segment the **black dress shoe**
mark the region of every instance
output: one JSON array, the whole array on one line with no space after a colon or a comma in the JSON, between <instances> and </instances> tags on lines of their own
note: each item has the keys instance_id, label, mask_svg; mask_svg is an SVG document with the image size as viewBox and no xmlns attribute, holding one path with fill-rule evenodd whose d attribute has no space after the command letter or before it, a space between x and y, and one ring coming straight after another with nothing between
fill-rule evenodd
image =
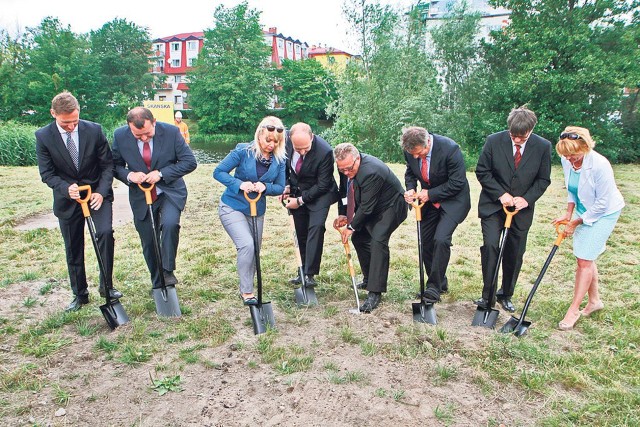
<instances>
[{"instance_id":1,"label":"black dress shoe","mask_svg":"<svg viewBox=\"0 0 640 427\"><path fill-rule=\"evenodd\" d=\"M307 287L313 287L317 286L317 282L315 280L313 275L307 275L305 279L306 288Z\"/></svg>"},{"instance_id":2,"label":"black dress shoe","mask_svg":"<svg viewBox=\"0 0 640 427\"><path fill-rule=\"evenodd\" d=\"M114 288L111 288L109 292L110 298L113 299L119 299L123 297L123 294L118 290ZM104 298L105 296L106 298L105 290L102 288L100 288L99 291L100 296Z\"/></svg>"},{"instance_id":3,"label":"black dress shoe","mask_svg":"<svg viewBox=\"0 0 640 427\"><path fill-rule=\"evenodd\" d=\"M433 288L427 288L422 296L422 300L423 300L425 304L434 304L440 301L440 293L437 289Z\"/></svg>"},{"instance_id":4,"label":"black dress shoe","mask_svg":"<svg viewBox=\"0 0 640 427\"><path fill-rule=\"evenodd\" d=\"M489 305L488 301L483 298L481 298L473 302L478 306L478 308L487 310L486 309L490 306Z\"/></svg>"},{"instance_id":5,"label":"black dress shoe","mask_svg":"<svg viewBox=\"0 0 640 427\"><path fill-rule=\"evenodd\" d=\"M515 312L515 307L512 303L510 299L511 298L505 297L504 298L500 298L496 300L499 302L503 309L507 311L512 313Z\"/></svg>"},{"instance_id":6,"label":"black dress shoe","mask_svg":"<svg viewBox=\"0 0 640 427\"><path fill-rule=\"evenodd\" d=\"M363 303L359 309L362 312L369 313L377 307L381 301L381 293L377 292L369 292L368 296L364 303Z\"/></svg>"},{"instance_id":7,"label":"black dress shoe","mask_svg":"<svg viewBox=\"0 0 640 427\"><path fill-rule=\"evenodd\" d=\"M163 272L164 276L165 286L175 286L178 282L177 278L176 277L172 271L163 270L165 271Z\"/></svg>"},{"instance_id":8,"label":"black dress shoe","mask_svg":"<svg viewBox=\"0 0 640 427\"><path fill-rule=\"evenodd\" d=\"M296 285L301 285L301 279L300 275L298 275L294 278L292 278L288 280L289 284Z\"/></svg>"},{"instance_id":9,"label":"black dress shoe","mask_svg":"<svg viewBox=\"0 0 640 427\"><path fill-rule=\"evenodd\" d=\"M80 310L83 304L84 305L89 303L89 296L87 295L81 295L79 296L75 296L71 303L66 307L65 312L74 312Z\"/></svg>"},{"instance_id":10,"label":"black dress shoe","mask_svg":"<svg viewBox=\"0 0 640 427\"><path fill-rule=\"evenodd\" d=\"M368 285L367 281L362 281L356 285L357 289L359 289L366 290Z\"/></svg>"}]
</instances>

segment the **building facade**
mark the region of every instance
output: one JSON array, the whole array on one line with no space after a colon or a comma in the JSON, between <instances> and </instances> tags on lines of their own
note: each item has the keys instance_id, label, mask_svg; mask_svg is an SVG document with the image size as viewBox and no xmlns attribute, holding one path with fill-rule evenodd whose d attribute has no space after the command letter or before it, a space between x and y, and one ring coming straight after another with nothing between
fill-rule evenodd
<instances>
[{"instance_id":1,"label":"building facade","mask_svg":"<svg viewBox=\"0 0 640 427\"><path fill-rule=\"evenodd\" d=\"M308 51L308 57L316 60L322 64L326 68L337 73L344 71L349 61L353 59L359 58L347 52L329 47L313 46Z\"/></svg>"}]
</instances>

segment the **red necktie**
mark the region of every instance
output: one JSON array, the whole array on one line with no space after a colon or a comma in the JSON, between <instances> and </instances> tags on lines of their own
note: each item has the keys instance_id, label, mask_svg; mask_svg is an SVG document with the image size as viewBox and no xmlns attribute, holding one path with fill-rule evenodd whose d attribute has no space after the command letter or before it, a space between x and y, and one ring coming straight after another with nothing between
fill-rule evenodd
<instances>
[{"instance_id":1,"label":"red necktie","mask_svg":"<svg viewBox=\"0 0 640 427\"><path fill-rule=\"evenodd\" d=\"M299 157L296 163L295 168L296 175L299 175L300 173L301 167L303 163L303 156L299 156Z\"/></svg>"},{"instance_id":2,"label":"red necktie","mask_svg":"<svg viewBox=\"0 0 640 427\"><path fill-rule=\"evenodd\" d=\"M142 156L145 163L148 169L148 171L151 171L151 151L149 142L143 142L143 151ZM157 192L155 186L154 187L151 192L152 200L154 202L157 198Z\"/></svg>"},{"instance_id":3,"label":"red necktie","mask_svg":"<svg viewBox=\"0 0 640 427\"><path fill-rule=\"evenodd\" d=\"M521 146L519 145L515 145L516 151L514 157L514 164L516 170L518 167L522 157L521 152Z\"/></svg>"},{"instance_id":4,"label":"red necktie","mask_svg":"<svg viewBox=\"0 0 640 427\"><path fill-rule=\"evenodd\" d=\"M354 181L350 179L348 182L347 199L347 223L350 224L354 216L355 210L355 192L353 182Z\"/></svg>"},{"instance_id":5,"label":"red necktie","mask_svg":"<svg viewBox=\"0 0 640 427\"><path fill-rule=\"evenodd\" d=\"M430 184L429 180L428 171L428 160L426 156L422 158L421 171L422 178L427 184L428 185Z\"/></svg>"}]
</instances>

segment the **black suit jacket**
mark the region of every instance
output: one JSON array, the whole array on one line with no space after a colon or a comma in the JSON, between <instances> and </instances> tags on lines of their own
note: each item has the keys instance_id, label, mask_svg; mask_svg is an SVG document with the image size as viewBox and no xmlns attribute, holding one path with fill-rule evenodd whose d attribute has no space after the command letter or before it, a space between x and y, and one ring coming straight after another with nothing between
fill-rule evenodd
<instances>
[{"instance_id":1,"label":"black suit jacket","mask_svg":"<svg viewBox=\"0 0 640 427\"><path fill-rule=\"evenodd\" d=\"M407 164L405 174L405 185L407 190L417 190L417 183L420 182L422 189L428 189L429 198L432 203L440 203L442 211L459 224L466 218L471 206L469 185L466 175L466 170L463 156L459 146L451 139L444 136L433 134L433 142L431 150L431 157L429 167L429 185L421 178L420 159L416 159L405 150L404 155Z\"/></svg>"},{"instance_id":2,"label":"black suit jacket","mask_svg":"<svg viewBox=\"0 0 640 427\"><path fill-rule=\"evenodd\" d=\"M373 156L362 154L359 169L353 180L355 204L356 208L351 224L352 228L357 231L365 227L369 220L376 217L388 209L397 206L403 207L406 215L406 203L398 204L398 198L403 199L404 190L400 181L385 163ZM346 198L347 192L347 177L340 172L340 197ZM339 215L346 215L346 204L339 203Z\"/></svg>"},{"instance_id":3,"label":"black suit jacket","mask_svg":"<svg viewBox=\"0 0 640 427\"><path fill-rule=\"evenodd\" d=\"M518 221L523 228L528 228L532 222L534 211L535 203L542 195L550 184L551 162L551 142L535 134L531 134L526 144L519 167L515 169L512 143L508 131L503 131L488 136L479 158L476 170L476 175L482 188L479 200L478 211L480 218L486 218L503 208L498 198L505 193L524 198L530 205L514 216L514 221Z\"/></svg>"},{"instance_id":4,"label":"black suit jacket","mask_svg":"<svg viewBox=\"0 0 640 427\"><path fill-rule=\"evenodd\" d=\"M93 192L99 193L107 200L113 201L112 183L113 179L113 161L111 149L100 125L89 121L80 120L78 124L79 150L79 170L76 169L55 121L35 132L36 140L36 147L39 171L43 182L53 189L53 211L58 218L69 219L80 205L68 196L68 187L74 183L80 185L90 185Z\"/></svg>"},{"instance_id":5,"label":"black suit jacket","mask_svg":"<svg viewBox=\"0 0 640 427\"><path fill-rule=\"evenodd\" d=\"M187 197L187 189L183 176L195 170L197 166L195 157L176 126L156 121L151 164L151 170L159 170L164 177L155 185L162 190L170 201L181 210L185 208ZM129 198L133 213L136 219L140 220L144 219L148 211L144 193L136 184L129 183L127 177L130 172L149 172L140 152L137 142L128 125L119 128L114 132L113 151L116 177L129 186Z\"/></svg>"},{"instance_id":6,"label":"black suit jacket","mask_svg":"<svg viewBox=\"0 0 640 427\"><path fill-rule=\"evenodd\" d=\"M285 147L287 156L286 181L291 189L291 195L297 197L301 196L308 209L312 211L327 207L336 202L339 198L337 185L334 178L334 163L332 147L321 137L314 135L311 148L305 155L300 175L296 174L294 167L291 163L293 148L291 140L287 137Z\"/></svg>"}]
</instances>

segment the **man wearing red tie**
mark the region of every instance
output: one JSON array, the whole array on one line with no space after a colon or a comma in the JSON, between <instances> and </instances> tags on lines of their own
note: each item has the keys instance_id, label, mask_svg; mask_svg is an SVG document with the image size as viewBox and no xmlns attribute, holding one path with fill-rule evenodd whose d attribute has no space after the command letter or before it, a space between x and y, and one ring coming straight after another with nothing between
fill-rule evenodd
<instances>
[{"instance_id":1,"label":"man wearing red tie","mask_svg":"<svg viewBox=\"0 0 640 427\"><path fill-rule=\"evenodd\" d=\"M381 293L386 292L390 257L389 242L391 235L405 219L407 215L407 205L403 198L404 191L400 182L393 172L380 160L370 155L360 154L356 147L348 143L341 143L334 148L334 155L340 178L339 192L343 198L338 208L339 215L334 221L334 228L345 227L341 230L343 243L347 242L350 236L356 250L364 278L363 285L370 293L360 308L361 312L370 312L377 307L381 300Z\"/></svg>"},{"instance_id":2,"label":"man wearing red tie","mask_svg":"<svg viewBox=\"0 0 640 427\"><path fill-rule=\"evenodd\" d=\"M150 272L153 288L161 287L160 275L155 256L152 226L144 193L137 184L156 184L152 193L152 209L160 241L164 281L167 286L176 285L178 281L174 273L179 236L181 213L187 202L187 188L183 177L197 168L195 157L176 126L156 121L151 111L142 107L135 107L127 115L127 125L119 128L114 132L113 153L116 177L129 186L129 199L134 217L134 223L140 237L143 249L143 254Z\"/></svg>"},{"instance_id":3,"label":"man wearing red tie","mask_svg":"<svg viewBox=\"0 0 640 427\"><path fill-rule=\"evenodd\" d=\"M513 207L518 213L513 218L504 249L502 264L502 284L496 296L503 309L512 313L516 310L511 300L522 263L523 256L526 249L527 235L533 219L535 202L542 196L550 184L551 160L551 142L533 133L537 118L534 112L523 106L511 111L507 120L508 130L489 135L480 155L476 169L476 176L482 187L478 207L483 237L483 245L480 249L484 284L481 298L475 302L480 307L485 309L494 302L488 300L498 259L500 235L504 227L506 215L502 207Z\"/></svg>"},{"instance_id":4,"label":"man wearing red tie","mask_svg":"<svg viewBox=\"0 0 640 427\"><path fill-rule=\"evenodd\" d=\"M444 136L429 133L424 127L409 127L403 131L402 146L406 162L405 185L407 190L404 194L405 201L411 205L416 198L421 205L423 202L421 228L423 261L428 278L425 293L421 297L427 303L435 303L440 301L440 294L448 291L448 284L446 272L450 258L453 232L466 217L470 209L470 192L464 160L459 146L452 140ZM421 189L417 191L418 181Z\"/></svg>"}]
</instances>

